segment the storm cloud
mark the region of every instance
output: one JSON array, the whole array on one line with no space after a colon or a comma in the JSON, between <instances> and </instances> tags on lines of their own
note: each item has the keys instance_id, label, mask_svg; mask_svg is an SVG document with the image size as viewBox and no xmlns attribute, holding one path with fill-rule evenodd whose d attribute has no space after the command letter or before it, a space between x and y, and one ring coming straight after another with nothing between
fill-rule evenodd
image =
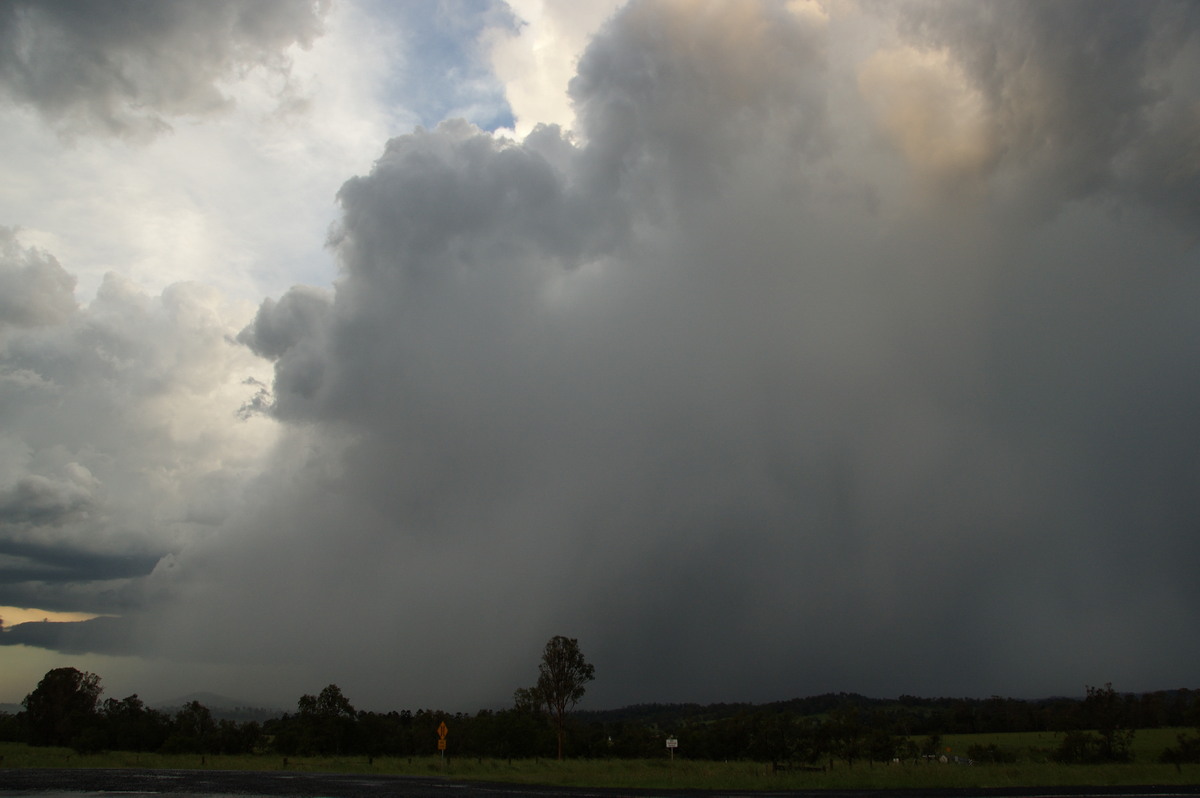
<instances>
[{"instance_id":1,"label":"storm cloud","mask_svg":"<svg viewBox=\"0 0 1200 798\"><path fill-rule=\"evenodd\" d=\"M136 653L138 648L132 641L128 623L122 619L101 616L87 621L65 622L44 621L23 623L4 628L0 635L0 646L27 646L52 649L67 655L93 654L123 654Z\"/></svg>"},{"instance_id":2,"label":"storm cloud","mask_svg":"<svg viewBox=\"0 0 1200 798\"><path fill-rule=\"evenodd\" d=\"M840 690L877 694L1050 696L1108 682L1130 691L1189 685L1200 599L1191 566L1200 554L1199 329L1200 257L1195 240L1200 167L1195 69L1200 62L1200 20L1189 3L921 3L877 4L670 1L627 4L590 40L569 86L575 128L544 125L509 140L457 119L391 138L369 171L344 182L329 246L340 270L332 286L298 286L263 303L238 331L196 285L140 297L114 279L91 306L44 311L51 323L8 340L8 371L31 383L121 364L130 371L111 385L169 389L192 409L224 401L229 425L215 417L171 481L174 534L139 538L158 565L124 587L122 642L159 661L204 664L213 690L288 699L334 681L361 706L497 706L533 678L539 649L552 634L576 636L598 672L587 703L765 700ZM46 541L96 511L96 491L119 478L59 445L54 463L18 458L0 492L5 534ZM10 271L46 291L62 283L48 254L12 248ZM246 422L273 446L237 460ZM158 452L179 451L167 415L154 438ZM92 347L120 341L133 356L92 360ZM126 423L124 441L144 427L113 407L98 416ZM269 393L256 394L253 366L275 370ZM129 335L82 336L100 317ZM38 359L52 340L65 356Z\"/></svg>"},{"instance_id":3,"label":"storm cloud","mask_svg":"<svg viewBox=\"0 0 1200 798\"><path fill-rule=\"evenodd\" d=\"M178 548L182 539L218 524L242 490L240 483L260 455L266 421L259 417L236 423L236 402L253 400L254 390L242 381L256 372L254 358L234 342L240 310L210 288L179 284L152 298L112 273L93 302L79 307L71 293L73 281L52 255L17 243L11 231L1 230L6 237L0 256L0 283L11 289L0 306L0 389L5 423L0 436L0 605L101 612L130 608L130 582L148 575L162 556Z\"/></svg>"},{"instance_id":4,"label":"storm cloud","mask_svg":"<svg viewBox=\"0 0 1200 798\"><path fill-rule=\"evenodd\" d=\"M979 96L993 155L943 167L977 183L969 197L940 185L912 199L926 163L889 144L887 123L869 135L837 124L876 109L851 107L829 67L829 21L769 4L651 4L629 6L589 45L571 87L579 144L546 127L520 142L501 141L459 122L391 140L372 171L342 186L343 220L333 242L343 271L331 297L300 288L264 306L241 338L276 363L276 416L303 429L308 461L286 448L291 483L271 492L251 533L185 563L188 604L210 593L207 574L245 573L248 592L222 601L259 608L231 633L239 641L292 605L304 609L270 641L378 692L372 669L348 664L382 658L439 701L486 700L517 684L540 640L562 628L586 641L603 674L594 691L605 701L754 698L831 689L935 693L1067 690L1090 679L1143 680L1133 649L1161 651L1152 682L1187 678L1170 667L1192 651L1180 605L1196 544L1185 531L1196 512L1194 329L1187 299L1197 287L1186 228L1144 227L1154 204L1110 174L1136 135L1080 142L1080 119L1013 100L970 60L972 41L945 44L960 23L951 15L935 37L928 19L905 47L942 47L948 77ZM1073 53L1034 52L1027 59L1057 94L1088 96L1105 77L1079 66ZM1139 64L1172 65L1185 39L1163 33L1171 16L1157 7L1128 34ZM1032 6L986 6L994 25L1041 28ZM1103 118L1146 115L1156 95L1131 88ZM302 632L316 617L330 646L327 663ZM288 573L261 598L251 573ZM1032 140L1077 141L1039 152ZM1033 656L1052 663L1045 671L1021 665Z\"/></svg>"},{"instance_id":5,"label":"storm cloud","mask_svg":"<svg viewBox=\"0 0 1200 798\"><path fill-rule=\"evenodd\" d=\"M68 134L145 135L168 130L167 117L183 114L202 115L223 109L231 102L220 85L257 66L274 70L286 86L288 61L284 52L291 44L307 45L321 33L321 17L328 2L308 0L271 0L249 4L220 0L208 3L162 3L127 0L112 2L37 0L16 0L0 8L0 90L16 101L30 105Z\"/></svg>"}]
</instances>

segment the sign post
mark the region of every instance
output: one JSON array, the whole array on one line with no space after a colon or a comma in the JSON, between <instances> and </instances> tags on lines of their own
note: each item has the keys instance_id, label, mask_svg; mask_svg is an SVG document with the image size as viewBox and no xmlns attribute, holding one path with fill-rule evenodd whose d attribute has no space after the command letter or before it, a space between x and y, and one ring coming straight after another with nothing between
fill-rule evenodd
<instances>
[{"instance_id":1,"label":"sign post","mask_svg":"<svg viewBox=\"0 0 1200 798\"><path fill-rule=\"evenodd\" d=\"M448 732L448 728L443 720L439 725L437 732L439 737L438 744L438 749L442 758L445 759L446 743L446 736Z\"/></svg>"},{"instance_id":2,"label":"sign post","mask_svg":"<svg viewBox=\"0 0 1200 798\"><path fill-rule=\"evenodd\" d=\"M674 751L678 746L678 742L677 738L671 737L666 738L666 746L669 752L671 761L673 761L673 757Z\"/></svg>"}]
</instances>

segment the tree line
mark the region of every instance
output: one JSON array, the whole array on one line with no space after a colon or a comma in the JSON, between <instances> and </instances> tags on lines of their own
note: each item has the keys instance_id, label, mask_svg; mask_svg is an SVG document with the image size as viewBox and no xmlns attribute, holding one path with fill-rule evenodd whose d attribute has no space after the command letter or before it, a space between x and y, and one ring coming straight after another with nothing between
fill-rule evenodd
<instances>
[{"instance_id":1,"label":"tree line","mask_svg":"<svg viewBox=\"0 0 1200 798\"><path fill-rule=\"evenodd\" d=\"M170 713L148 707L136 696L101 701L100 677L68 667L50 671L24 701L22 713L0 716L0 739L73 748L79 751L120 750L169 753L358 756L416 756L436 753L439 724L446 723L448 756L523 758L558 756L650 758L665 756L665 738L678 738L677 756L716 760L741 759L812 766L941 756L943 734L1020 731L1061 731L1059 747L1046 755L1063 762L1128 761L1135 729L1200 724L1200 690L1181 690L1133 695L1119 693L1110 686L1087 688L1084 698L1028 701L995 697L988 699L871 699L853 694L834 694L763 705L643 705L602 712L569 712L594 674L570 638L548 644L537 686L516 690L512 708L467 714L424 709L382 712L358 711L335 683L297 701L296 710L261 722L220 719L196 700ZM1200 735L1185 735L1163 756L1168 762L1200 761ZM994 746L962 752L975 761L1001 761L1006 754ZM570 669L553 671L564 645Z\"/></svg>"},{"instance_id":2,"label":"tree line","mask_svg":"<svg viewBox=\"0 0 1200 798\"><path fill-rule=\"evenodd\" d=\"M262 721L239 722L227 718L217 719L200 701L192 701L171 713L148 707L137 695L101 701L100 676L72 668L51 669L22 703L24 709L15 716L0 712L0 740L43 746L65 746L80 752L119 750L142 752L216 754L277 753L285 755L326 755L411 756L429 753L436 731L444 722L453 732L451 751L461 755L504 757L536 757L556 748L559 759L563 757L571 711L583 695L587 683L594 679L594 667L586 661L575 639L555 635L544 648L537 684L516 691L513 709L497 711L483 710L473 716L426 710L381 713L356 710L336 684L330 684L315 695L304 695L297 701L297 711Z\"/></svg>"}]
</instances>

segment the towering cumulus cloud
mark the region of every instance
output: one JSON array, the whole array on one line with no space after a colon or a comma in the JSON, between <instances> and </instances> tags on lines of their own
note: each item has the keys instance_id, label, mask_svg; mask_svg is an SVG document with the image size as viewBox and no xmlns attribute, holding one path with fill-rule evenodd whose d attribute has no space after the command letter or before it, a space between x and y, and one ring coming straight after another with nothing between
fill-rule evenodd
<instances>
[{"instance_id":1,"label":"towering cumulus cloud","mask_svg":"<svg viewBox=\"0 0 1200 798\"><path fill-rule=\"evenodd\" d=\"M1138 650L1180 657L1194 646L1182 634L1197 469L1190 416L1198 388L1187 365L1197 340L1187 301L1197 288L1182 196L1196 187L1194 148L1170 176L1152 173L1154 144L1194 109L1177 79L1197 43L1178 33L1183 7L1123 7L1138 23L1092 17L1081 7L1004 4L907 7L881 49L849 67L832 37L848 22L804 4L637 3L618 14L585 52L570 88L579 124L574 141L543 127L521 142L499 141L459 122L391 140L372 172L341 188L344 219L333 240L344 271L332 296L301 288L263 306L242 340L275 362L277 413L305 443L287 447L254 525L186 564L186 591L221 596L240 648L271 618L271 645L374 692L410 691L446 702L492 699L517 683L538 640L564 627L590 642L608 700L742 697L839 688L885 691L1056 690L1099 676L1138 678ZM1073 47L1120 35L1121 65L1095 71ZM1146 226L1146 215L1164 206L1180 228ZM246 591L223 592L230 568L245 575ZM1098 117L1092 124L1060 105L1067 98ZM1033 675L1023 663L1034 656L1054 666ZM967 110L945 112L946 96Z\"/></svg>"},{"instance_id":2,"label":"towering cumulus cloud","mask_svg":"<svg viewBox=\"0 0 1200 798\"><path fill-rule=\"evenodd\" d=\"M1196 135L1200 94L1192 77L1197 69L1195 36L1200 10L1188 3L1107 4L1100 9L1078 1L1052 4L1019 3L1006 10L985 4L942 2L910 6L902 14L908 52L945 54L978 99L983 124L979 125L983 163L995 192L1007 180L1025 189L1040 188L1018 197L1052 213L1062 201L1106 191L1129 192L1185 222L1196 223ZM972 116L950 105L960 118Z\"/></svg>"},{"instance_id":3,"label":"towering cumulus cloud","mask_svg":"<svg viewBox=\"0 0 1200 798\"><path fill-rule=\"evenodd\" d=\"M873 693L1057 695L1108 681L1135 690L1191 683L1200 515L1198 249L1200 19L1191 3L849 3L657 0L624 6L588 44L569 87L577 127L537 126L522 140L505 140L458 120L390 139L370 171L344 182L330 245L341 269L332 289L299 286L263 303L236 341L274 366L273 388L255 401L278 421L280 441L206 533L184 535L137 586L135 647L177 663L202 663L213 689L277 695L280 702L332 681L367 705L472 708L506 702L551 634L579 638L598 671L589 702L763 700L842 689ZM64 518L85 511L96 484L65 460L22 496ZM63 276L39 254L25 254L22 268L47 296L41 314L80 314L51 298Z\"/></svg>"}]
</instances>

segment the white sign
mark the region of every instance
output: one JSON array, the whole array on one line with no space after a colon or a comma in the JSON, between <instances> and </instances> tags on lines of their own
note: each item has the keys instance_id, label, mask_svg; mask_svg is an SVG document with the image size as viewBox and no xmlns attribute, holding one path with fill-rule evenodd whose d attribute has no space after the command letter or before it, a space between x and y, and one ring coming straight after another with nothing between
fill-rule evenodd
<instances>
[{"instance_id":1,"label":"white sign","mask_svg":"<svg viewBox=\"0 0 1200 798\"><path fill-rule=\"evenodd\" d=\"M666 748L678 748L678 739L671 737L666 739Z\"/></svg>"}]
</instances>

